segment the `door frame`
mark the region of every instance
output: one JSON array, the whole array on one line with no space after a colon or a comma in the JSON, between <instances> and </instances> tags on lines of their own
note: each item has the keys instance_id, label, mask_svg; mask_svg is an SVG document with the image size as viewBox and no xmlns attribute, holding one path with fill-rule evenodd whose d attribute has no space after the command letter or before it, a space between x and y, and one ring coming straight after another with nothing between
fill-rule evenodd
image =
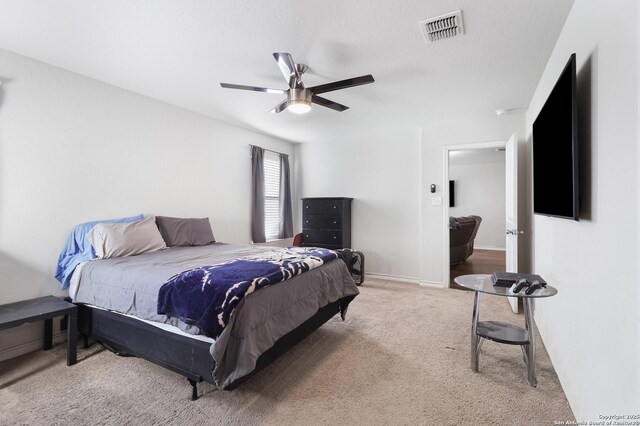
<instances>
[{"instance_id":1,"label":"door frame","mask_svg":"<svg viewBox=\"0 0 640 426\"><path fill-rule=\"evenodd\" d=\"M443 225L443 255L444 263L443 268L444 288L450 288L450 246L449 223L449 200L450 196L449 189L449 157L450 151L461 150L499 148L506 148L507 139L503 141L492 141L455 145L444 146L443 149Z\"/></svg>"}]
</instances>

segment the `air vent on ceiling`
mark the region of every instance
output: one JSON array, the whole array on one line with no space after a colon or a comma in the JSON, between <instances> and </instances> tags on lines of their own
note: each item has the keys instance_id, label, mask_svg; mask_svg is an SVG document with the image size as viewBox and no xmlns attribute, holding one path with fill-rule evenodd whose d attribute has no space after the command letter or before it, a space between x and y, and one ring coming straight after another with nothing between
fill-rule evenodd
<instances>
[{"instance_id":1,"label":"air vent on ceiling","mask_svg":"<svg viewBox=\"0 0 640 426\"><path fill-rule=\"evenodd\" d=\"M460 10L450 13L421 21L419 23L420 28L425 40L425 42L430 43L463 34L463 27L462 14Z\"/></svg>"}]
</instances>

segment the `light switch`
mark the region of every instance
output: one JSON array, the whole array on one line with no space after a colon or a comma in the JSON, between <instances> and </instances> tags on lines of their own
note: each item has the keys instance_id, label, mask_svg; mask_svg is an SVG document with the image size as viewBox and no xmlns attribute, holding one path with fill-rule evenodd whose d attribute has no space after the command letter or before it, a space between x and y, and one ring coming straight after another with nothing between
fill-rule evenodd
<instances>
[{"instance_id":1,"label":"light switch","mask_svg":"<svg viewBox=\"0 0 640 426\"><path fill-rule=\"evenodd\" d=\"M432 197L431 202L432 200L432 205L437 206L442 205L442 198L440 197Z\"/></svg>"}]
</instances>

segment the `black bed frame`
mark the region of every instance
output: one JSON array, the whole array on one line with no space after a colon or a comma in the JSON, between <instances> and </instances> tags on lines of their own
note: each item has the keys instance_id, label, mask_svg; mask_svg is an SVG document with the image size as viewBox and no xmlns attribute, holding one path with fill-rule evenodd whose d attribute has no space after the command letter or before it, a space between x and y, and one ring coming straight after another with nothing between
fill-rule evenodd
<instances>
[{"instance_id":1,"label":"black bed frame","mask_svg":"<svg viewBox=\"0 0 640 426\"><path fill-rule=\"evenodd\" d=\"M212 372L215 364L209 352L210 344L206 342L166 331L139 320L82 304L78 304L78 330L83 335L85 348L88 347L89 336L120 355L141 357L186 377L192 387L192 401L198 398L197 383L205 381L213 384ZM259 357L255 369L247 375L238 379L224 389L231 390L262 369L348 306L355 296L349 296L320 308L314 315L296 328L276 341L274 345Z\"/></svg>"}]
</instances>

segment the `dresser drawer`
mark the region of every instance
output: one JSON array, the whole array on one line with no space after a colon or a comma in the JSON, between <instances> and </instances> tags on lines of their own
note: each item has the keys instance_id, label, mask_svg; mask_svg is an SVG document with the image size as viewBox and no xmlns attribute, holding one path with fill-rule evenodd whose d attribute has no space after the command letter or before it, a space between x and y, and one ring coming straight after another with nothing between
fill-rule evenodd
<instances>
[{"instance_id":1,"label":"dresser drawer","mask_svg":"<svg viewBox=\"0 0 640 426\"><path fill-rule=\"evenodd\" d=\"M342 246L342 231L322 230L305 230L303 231L304 239L303 237L304 245L308 246L319 245L317 246L330 245Z\"/></svg>"},{"instance_id":2,"label":"dresser drawer","mask_svg":"<svg viewBox=\"0 0 640 426\"><path fill-rule=\"evenodd\" d=\"M342 216L326 215L304 215L302 225L303 229L342 229Z\"/></svg>"},{"instance_id":3,"label":"dresser drawer","mask_svg":"<svg viewBox=\"0 0 640 426\"><path fill-rule=\"evenodd\" d=\"M319 246L321 248L323 248L333 250L340 250L344 248L343 245L322 244L316 244L315 246ZM306 247L313 246L314 246L313 244L303 244L303 246L308 246Z\"/></svg>"},{"instance_id":4,"label":"dresser drawer","mask_svg":"<svg viewBox=\"0 0 640 426\"><path fill-rule=\"evenodd\" d=\"M318 214L322 215L327 214L336 214L338 215L342 213L342 204L341 200L311 199L303 200L303 214Z\"/></svg>"}]
</instances>

